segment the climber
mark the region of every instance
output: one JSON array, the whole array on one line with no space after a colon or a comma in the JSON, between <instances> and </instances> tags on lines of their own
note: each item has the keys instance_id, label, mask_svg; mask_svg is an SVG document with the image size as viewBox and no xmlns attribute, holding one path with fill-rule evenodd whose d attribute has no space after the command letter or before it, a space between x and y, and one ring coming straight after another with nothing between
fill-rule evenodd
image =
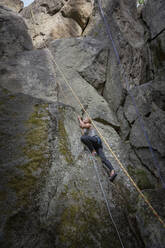
<instances>
[{"instance_id":1,"label":"climber","mask_svg":"<svg viewBox=\"0 0 165 248\"><path fill-rule=\"evenodd\" d=\"M95 130L93 126L92 125L90 118L85 118L83 121L79 115L78 117L79 123L82 130L82 133L81 140L89 149L92 154L92 156L95 156L97 154L101 159L102 163L104 163L110 171L110 181L113 181L117 175L117 173L115 173L115 171L109 160L107 160L103 151L102 141L101 140L99 136L97 135Z\"/></svg>"}]
</instances>

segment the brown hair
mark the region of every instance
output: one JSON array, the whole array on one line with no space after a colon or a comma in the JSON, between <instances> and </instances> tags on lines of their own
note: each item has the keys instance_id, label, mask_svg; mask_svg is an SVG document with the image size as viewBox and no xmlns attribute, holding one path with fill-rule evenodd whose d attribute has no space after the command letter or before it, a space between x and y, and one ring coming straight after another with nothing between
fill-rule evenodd
<instances>
[{"instance_id":1,"label":"brown hair","mask_svg":"<svg viewBox=\"0 0 165 248\"><path fill-rule=\"evenodd\" d=\"M87 117L86 119L89 121L87 122L91 124L92 123L91 118Z\"/></svg>"},{"instance_id":2,"label":"brown hair","mask_svg":"<svg viewBox=\"0 0 165 248\"><path fill-rule=\"evenodd\" d=\"M92 123L91 118L88 118L88 122L91 124Z\"/></svg>"}]
</instances>

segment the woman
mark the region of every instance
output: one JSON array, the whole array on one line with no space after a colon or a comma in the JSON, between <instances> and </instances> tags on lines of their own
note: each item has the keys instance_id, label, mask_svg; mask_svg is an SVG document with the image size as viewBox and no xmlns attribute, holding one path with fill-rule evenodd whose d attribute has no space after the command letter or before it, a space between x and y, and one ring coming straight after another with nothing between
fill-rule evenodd
<instances>
[{"instance_id":1,"label":"woman","mask_svg":"<svg viewBox=\"0 0 165 248\"><path fill-rule=\"evenodd\" d=\"M115 172L113 167L109 160L107 160L103 151L103 149L102 142L100 138L96 133L95 129L92 126L91 121L89 118L85 118L83 121L80 116L78 116L79 124L80 122L80 127L82 130L83 135L81 136L81 140L89 149L93 156L97 154L101 159L102 163L104 163L110 171L110 181L113 181L114 179L117 175Z\"/></svg>"}]
</instances>

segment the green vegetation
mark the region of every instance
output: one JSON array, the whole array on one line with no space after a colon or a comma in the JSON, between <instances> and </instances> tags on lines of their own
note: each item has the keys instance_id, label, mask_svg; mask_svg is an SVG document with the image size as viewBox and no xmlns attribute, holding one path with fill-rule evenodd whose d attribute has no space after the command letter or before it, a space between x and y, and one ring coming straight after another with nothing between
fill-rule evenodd
<instances>
[{"instance_id":1,"label":"green vegetation","mask_svg":"<svg viewBox=\"0 0 165 248\"><path fill-rule=\"evenodd\" d=\"M33 193L36 189L38 181L38 176L34 175L36 171L40 170L40 178L43 172L43 167L47 165L47 160L46 155L48 152L48 123L47 118L48 114L47 107L47 103L42 105L37 105L34 107L34 111L30 117L25 123L25 126L28 130L25 136L25 145L22 149L25 159L26 163L18 165L17 167L22 173L12 178L9 183L10 187L16 192L18 200L17 205L24 205L28 204L29 198L29 192Z\"/></svg>"},{"instance_id":2,"label":"green vegetation","mask_svg":"<svg viewBox=\"0 0 165 248\"><path fill-rule=\"evenodd\" d=\"M145 4L145 0L138 0L138 4L142 5Z\"/></svg>"},{"instance_id":3,"label":"green vegetation","mask_svg":"<svg viewBox=\"0 0 165 248\"><path fill-rule=\"evenodd\" d=\"M73 164L74 161L71 153L68 140L68 136L65 128L64 122L64 118L65 108L63 107L61 107L59 108L60 118L58 122L59 138L59 147L60 153L64 156L67 163L69 164Z\"/></svg>"},{"instance_id":4,"label":"green vegetation","mask_svg":"<svg viewBox=\"0 0 165 248\"><path fill-rule=\"evenodd\" d=\"M119 248L120 244L114 232L113 228L111 229L111 224L109 220L108 213L106 208L104 202L98 202L93 198L87 197L84 192L80 191L73 191L69 192L67 187L62 194L62 198L64 197L69 199L70 204L64 209L58 226L56 230L59 237L59 241L62 247L68 243L68 247L76 248L95 247L96 244L93 238L94 236L99 243L100 241L100 246L104 248L108 247L110 242L113 247ZM111 231L111 235L109 235L110 229Z\"/></svg>"},{"instance_id":5,"label":"green vegetation","mask_svg":"<svg viewBox=\"0 0 165 248\"><path fill-rule=\"evenodd\" d=\"M131 177L135 178L136 182L138 186L141 190L148 189L153 189L154 187L154 186L150 181L147 175L147 172L145 170L141 169L134 168L130 166L128 166L128 171L131 176Z\"/></svg>"}]
</instances>

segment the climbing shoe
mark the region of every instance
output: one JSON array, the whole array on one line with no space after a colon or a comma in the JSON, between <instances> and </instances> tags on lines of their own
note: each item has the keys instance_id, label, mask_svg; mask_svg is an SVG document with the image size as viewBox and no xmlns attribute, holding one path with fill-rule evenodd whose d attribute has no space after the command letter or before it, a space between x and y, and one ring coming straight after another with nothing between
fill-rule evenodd
<instances>
[{"instance_id":1,"label":"climbing shoe","mask_svg":"<svg viewBox=\"0 0 165 248\"><path fill-rule=\"evenodd\" d=\"M115 179L117 175L117 173L114 173L113 175L109 177L109 179L112 183L114 179Z\"/></svg>"},{"instance_id":2,"label":"climbing shoe","mask_svg":"<svg viewBox=\"0 0 165 248\"><path fill-rule=\"evenodd\" d=\"M96 151L93 151L92 154L92 156L96 156L97 155Z\"/></svg>"}]
</instances>

